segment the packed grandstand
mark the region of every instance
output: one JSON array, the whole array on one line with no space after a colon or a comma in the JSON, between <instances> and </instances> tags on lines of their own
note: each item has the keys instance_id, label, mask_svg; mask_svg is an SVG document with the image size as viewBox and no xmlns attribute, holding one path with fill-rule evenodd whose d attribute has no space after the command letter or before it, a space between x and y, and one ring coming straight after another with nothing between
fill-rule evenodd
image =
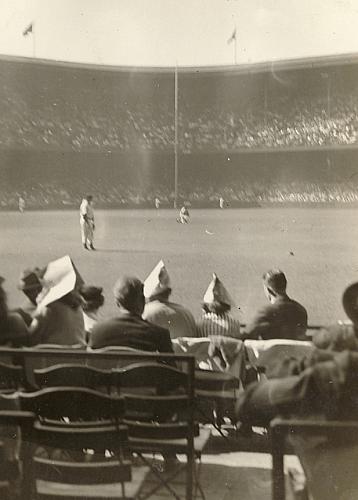
<instances>
[{"instance_id":1,"label":"packed grandstand","mask_svg":"<svg viewBox=\"0 0 358 500\"><path fill-rule=\"evenodd\" d=\"M358 203L357 178L355 172L358 125L358 57L352 56L341 58L326 58L245 66L213 68L179 68L178 125L179 197L195 206L216 206L220 195L232 206L248 203L259 205L263 203ZM153 206L154 197L159 197L164 205L171 206L173 198L174 102L174 70L102 67L3 57L0 61L0 122L1 174L0 203L2 208L16 207L19 195L24 197L28 207L67 207L77 205L79 197L87 190L95 190L99 206ZM71 179L62 175L71 168Z\"/></svg>"}]
</instances>

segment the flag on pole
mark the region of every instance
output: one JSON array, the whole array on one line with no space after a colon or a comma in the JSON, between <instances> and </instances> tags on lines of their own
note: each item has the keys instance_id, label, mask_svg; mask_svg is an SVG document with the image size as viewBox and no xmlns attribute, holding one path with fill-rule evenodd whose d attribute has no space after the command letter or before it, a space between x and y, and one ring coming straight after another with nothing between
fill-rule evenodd
<instances>
[{"instance_id":1,"label":"flag on pole","mask_svg":"<svg viewBox=\"0 0 358 500\"><path fill-rule=\"evenodd\" d=\"M31 22L25 29L22 34L24 36L26 36L33 33L33 23Z\"/></svg>"},{"instance_id":2,"label":"flag on pole","mask_svg":"<svg viewBox=\"0 0 358 500\"><path fill-rule=\"evenodd\" d=\"M236 42L236 26L231 36L227 41L227 44L231 44L235 39Z\"/></svg>"}]
</instances>

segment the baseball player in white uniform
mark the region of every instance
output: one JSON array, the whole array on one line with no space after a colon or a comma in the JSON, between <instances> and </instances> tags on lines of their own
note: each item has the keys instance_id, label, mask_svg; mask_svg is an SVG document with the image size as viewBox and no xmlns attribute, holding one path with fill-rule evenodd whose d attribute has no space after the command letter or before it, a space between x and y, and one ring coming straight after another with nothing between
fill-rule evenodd
<instances>
[{"instance_id":1,"label":"baseball player in white uniform","mask_svg":"<svg viewBox=\"0 0 358 500\"><path fill-rule=\"evenodd\" d=\"M82 201L80 207L80 218L81 236L82 242L84 249L89 250L95 250L93 243L94 233L95 227L94 218L94 214L92 204L93 196L88 194Z\"/></svg>"}]
</instances>

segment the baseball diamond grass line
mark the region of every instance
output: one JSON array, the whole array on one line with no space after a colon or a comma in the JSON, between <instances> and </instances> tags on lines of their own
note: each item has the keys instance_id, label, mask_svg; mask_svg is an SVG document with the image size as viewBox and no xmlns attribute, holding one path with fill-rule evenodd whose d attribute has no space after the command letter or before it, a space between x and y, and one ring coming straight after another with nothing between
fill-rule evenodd
<instances>
[{"instance_id":1,"label":"baseball diamond grass line","mask_svg":"<svg viewBox=\"0 0 358 500\"><path fill-rule=\"evenodd\" d=\"M173 299L190 307L196 316L200 314L200 302L214 270L238 303L237 315L243 322L247 322L257 307L265 303L261 280L262 273L272 267L280 267L287 275L290 295L304 304L308 310L310 323L326 324L345 317L341 304L341 296L345 286L358 279L358 238L357 209L284 208L260 209L216 210L191 210L191 224L181 225L176 223L177 212L170 210L111 210L105 211L95 210L96 222L95 244L97 252L84 251L80 240L79 213L74 211L0 212L1 239L0 244L0 274L6 278L5 287L8 292L10 305L19 305L23 300L23 295L16 288L18 277L22 269L35 265L41 266L51 260L69 253L87 283L103 286L106 299L103 314L114 314L116 309L112 294L112 286L120 274L133 274L144 280L159 259L164 259L172 281Z\"/></svg>"}]
</instances>

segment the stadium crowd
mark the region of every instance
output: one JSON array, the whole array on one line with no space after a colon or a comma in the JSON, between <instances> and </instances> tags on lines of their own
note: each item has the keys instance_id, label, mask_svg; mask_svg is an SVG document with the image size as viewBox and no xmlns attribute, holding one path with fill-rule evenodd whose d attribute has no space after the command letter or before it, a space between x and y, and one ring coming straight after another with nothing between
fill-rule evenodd
<instances>
[{"instance_id":1,"label":"stadium crowd","mask_svg":"<svg viewBox=\"0 0 358 500\"><path fill-rule=\"evenodd\" d=\"M174 139L174 117L172 101L158 98L151 100L123 95L114 98L109 89L104 89L103 99L93 99L92 91L84 88L80 97L67 92L66 97L53 97L51 93L44 92L32 103L26 95L26 88L16 91L6 83L1 83L0 122L1 127L0 146L8 148L27 148L43 150L86 151L127 151L136 150L169 151L173 149ZM241 108L233 103L231 109L213 102L205 102L200 106L194 106L189 97L183 96L179 101L178 133L179 149L184 153L212 151L228 151L244 149L309 147L353 145L357 143L358 123L357 119L358 103L356 94L332 94L328 110L325 98L314 96L298 96L288 97L284 92L280 99L271 100L265 107L249 101Z\"/></svg>"},{"instance_id":2,"label":"stadium crowd","mask_svg":"<svg viewBox=\"0 0 358 500\"><path fill-rule=\"evenodd\" d=\"M269 183L262 181L251 181L240 179L235 183L231 182L227 184L223 183L214 187L209 181L203 182L193 178L192 182L182 182L180 186L179 199L194 207L218 207L218 202L221 196L228 207L238 204L253 203L257 206L261 204L279 204L283 205L306 204L318 204L322 205L337 204L358 204L358 194L356 186L353 182L288 182L273 181ZM80 185L75 182L68 183L64 178L61 183L55 181L37 182L20 182L14 187L4 182L0 185L0 209L9 210L17 209L19 197L24 198L27 209L52 208L77 208L79 201L79 192L96 192L96 206L100 208L133 208L148 207L153 208L155 198L160 199L160 206L164 208L173 206L174 192L164 184L160 185L150 186L144 190L133 184L122 182L117 184L104 179L96 182L89 179L83 179Z\"/></svg>"}]
</instances>

